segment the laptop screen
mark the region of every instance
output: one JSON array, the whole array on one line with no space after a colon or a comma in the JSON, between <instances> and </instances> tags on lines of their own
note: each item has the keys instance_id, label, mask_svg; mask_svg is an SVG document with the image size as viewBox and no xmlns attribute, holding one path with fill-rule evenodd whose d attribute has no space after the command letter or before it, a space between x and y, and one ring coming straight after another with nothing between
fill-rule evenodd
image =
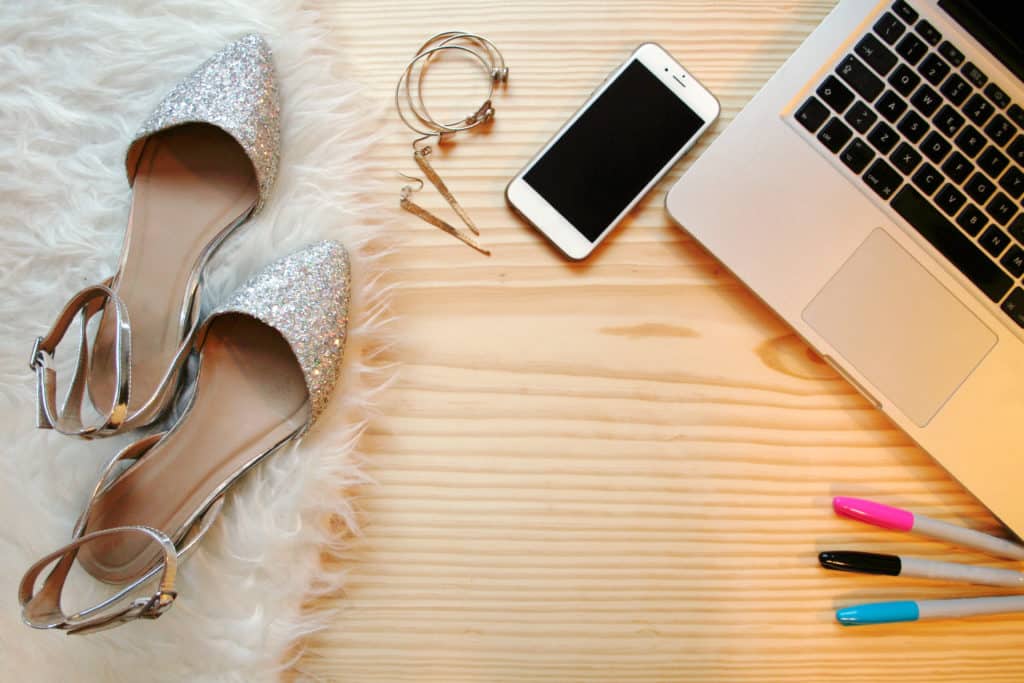
<instances>
[{"instance_id":1,"label":"laptop screen","mask_svg":"<svg viewBox=\"0 0 1024 683\"><path fill-rule=\"evenodd\" d=\"M1024 41L1021 36L1024 31L1024 4L1019 0L940 0L938 4L944 10L997 58L1022 81L1024 81Z\"/></svg>"}]
</instances>

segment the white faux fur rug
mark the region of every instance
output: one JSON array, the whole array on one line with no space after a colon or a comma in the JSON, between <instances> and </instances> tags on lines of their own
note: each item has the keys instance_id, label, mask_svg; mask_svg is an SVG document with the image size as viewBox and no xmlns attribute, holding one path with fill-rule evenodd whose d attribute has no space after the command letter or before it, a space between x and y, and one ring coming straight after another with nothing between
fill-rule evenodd
<instances>
[{"instance_id":1,"label":"white faux fur rug","mask_svg":"<svg viewBox=\"0 0 1024 683\"><path fill-rule=\"evenodd\" d=\"M0 3L0 441L0 647L4 681L105 680L274 680L295 653L294 640L327 617L299 612L311 590L338 590L345 568L324 572L320 554L355 527L343 490L360 481L355 443L365 426L373 396L388 372L373 356L381 344L386 292L377 284L384 226L370 221L380 210L367 204L370 192L360 157L373 133L356 85L347 81L338 45L299 0L133 0L62 3L22 0ZM33 376L25 365L32 339L46 330L71 293L114 272L130 200L122 159L132 132L170 87L225 43L249 31L263 32L272 46L281 83L283 141L280 177L266 210L232 238L214 261L203 305L209 306L275 256L323 238L342 240L353 254L354 282L349 339L342 379L331 407L299 447L278 454L250 476L230 498L224 515L179 573L177 604L161 618L79 638L22 626L16 598L17 581L32 561L65 543L101 465L127 441L122 437L85 443L33 428ZM81 609L97 588L87 576L70 587L82 591L66 605Z\"/></svg>"}]
</instances>

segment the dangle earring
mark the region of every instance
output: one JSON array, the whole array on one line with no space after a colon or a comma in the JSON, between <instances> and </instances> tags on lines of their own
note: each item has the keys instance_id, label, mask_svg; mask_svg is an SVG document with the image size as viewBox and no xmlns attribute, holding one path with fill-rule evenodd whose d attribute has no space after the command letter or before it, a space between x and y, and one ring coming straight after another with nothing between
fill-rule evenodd
<instances>
[{"instance_id":1,"label":"dangle earring","mask_svg":"<svg viewBox=\"0 0 1024 683\"><path fill-rule=\"evenodd\" d=\"M465 225L469 232L457 228L411 200L411 194L423 188L423 180L401 175L420 184L418 188L408 184L401 188L400 206L426 222L454 236L481 253L490 256L490 251L480 245L476 238L480 231L428 160L433 148L424 142L436 137L439 144L459 132L469 130L491 120L495 113L492 101L496 83L506 83L509 70L496 46L486 38L466 32L449 31L437 34L426 41L403 71L395 89L395 106L401 121L411 130L421 135L412 142L414 160L424 175L442 196ZM433 59L444 51L456 51L468 55L483 67L488 76L489 91L482 103L467 117L451 122L441 122L431 115L423 99L422 86L426 70ZM413 116L408 118L406 111Z\"/></svg>"}]
</instances>

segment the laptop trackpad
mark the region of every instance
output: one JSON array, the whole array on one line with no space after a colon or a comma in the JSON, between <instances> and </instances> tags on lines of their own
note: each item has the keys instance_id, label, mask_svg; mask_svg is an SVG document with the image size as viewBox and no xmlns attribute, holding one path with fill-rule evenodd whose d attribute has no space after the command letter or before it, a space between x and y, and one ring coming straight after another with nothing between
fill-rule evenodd
<instances>
[{"instance_id":1,"label":"laptop trackpad","mask_svg":"<svg viewBox=\"0 0 1024 683\"><path fill-rule=\"evenodd\" d=\"M876 228L803 311L803 319L829 343L890 401L920 427L925 426L998 341L996 335L883 230Z\"/></svg>"}]
</instances>

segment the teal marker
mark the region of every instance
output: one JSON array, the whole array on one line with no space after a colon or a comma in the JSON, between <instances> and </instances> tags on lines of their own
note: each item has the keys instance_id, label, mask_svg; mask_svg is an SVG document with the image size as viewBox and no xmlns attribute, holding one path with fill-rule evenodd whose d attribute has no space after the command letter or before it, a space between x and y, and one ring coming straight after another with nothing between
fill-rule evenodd
<instances>
[{"instance_id":1,"label":"teal marker","mask_svg":"<svg viewBox=\"0 0 1024 683\"><path fill-rule=\"evenodd\" d=\"M839 609L836 613L836 621L845 626L850 626L918 621L924 619L958 618L979 615L1019 612L1024 612L1024 595L913 601L901 601L872 603Z\"/></svg>"}]
</instances>

